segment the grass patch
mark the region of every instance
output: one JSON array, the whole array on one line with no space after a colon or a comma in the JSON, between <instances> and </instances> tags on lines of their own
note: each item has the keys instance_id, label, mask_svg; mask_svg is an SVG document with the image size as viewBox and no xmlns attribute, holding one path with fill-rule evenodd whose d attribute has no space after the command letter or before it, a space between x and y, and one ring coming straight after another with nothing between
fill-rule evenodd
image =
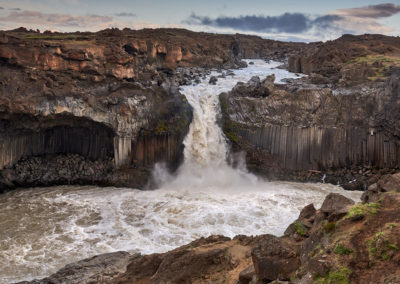
<instances>
[{"instance_id":1,"label":"grass patch","mask_svg":"<svg viewBox=\"0 0 400 284\"><path fill-rule=\"evenodd\" d=\"M345 219L352 219L354 220L363 219L367 214L374 215L378 212L380 205L377 203L369 203L367 204L359 204L352 207L351 208L348 213L344 218Z\"/></svg>"},{"instance_id":2,"label":"grass patch","mask_svg":"<svg viewBox=\"0 0 400 284\"><path fill-rule=\"evenodd\" d=\"M374 237L368 240L367 239L367 244L369 255L370 260L372 261L376 259L380 259L387 260L391 259L394 254L399 250L398 246L396 245L388 234L384 232L377 232L374 236Z\"/></svg>"},{"instance_id":3,"label":"grass patch","mask_svg":"<svg viewBox=\"0 0 400 284\"><path fill-rule=\"evenodd\" d=\"M348 268L344 267L340 267L339 269L334 271L330 271L327 275L323 277L318 275L314 277L314 279L313 284L349 284L350 282L349 278L352 273L352 271Z\"/></svg>"},{"instance_id":4,"label":"grass patch","mask_svg":"<svg viewBox=\"0 0 400 284\"><path fill-rule=\"evenodd\" d=\"M295 232L299 235L302 236L306 236L308 232L308 229L300 222L296 222L294 225Z\"/></svg>"},{"instance_id":5,"label":"grass patch","mask_svg":"<svg viewBox=\"0 0 400 284\"><path fill-rule=\"evenodd\" d=\"M380 79L384 79L388 77L385 74L385 70L386 70L392 66L400 66L400 57L396 56L380 55L366 55L368 56L357 57L352 59L347 62L347 64L365 64L375 73L367 78L373 81Z\"/></svg>"},{"instance_id":6,"label":"grass patch","mask_svg":"<svg viewBox=\"0 0 400 284\"><path fill-rule=\"evenodd\" d=\"M323 225L323 229L325 233L333 233L335 231L336 227L336 222L328 222Z\"/></svg>"},{"instance_id":7,"label":"grass patch","mask_svg":"<svg viewBox=\"0 0 400 284\"><path fill-rule=\"evenodd\" d=\"M350 249L346 247L342 244L338 244L334 249L334 253L341 255L349 255L354 252Z\"/></svg>"}]
</instances>

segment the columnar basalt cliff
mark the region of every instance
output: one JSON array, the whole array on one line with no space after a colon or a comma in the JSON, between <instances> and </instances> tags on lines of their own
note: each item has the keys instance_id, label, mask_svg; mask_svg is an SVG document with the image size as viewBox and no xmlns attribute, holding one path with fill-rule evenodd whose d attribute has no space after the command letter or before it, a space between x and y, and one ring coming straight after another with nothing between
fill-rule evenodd
<instances>
[{"instance_id":1,"label":"columnar basalt cliff","mask_svg":"<svg viewBox=\"0 0 400 284\"><path fill-rule=\"evenodd\" d=\"M229 93L220 95L221 108L223 113L223 126L225 134L232 141L234 151L245 151L249 169L272 178L291 178L303 180L310 179L319 180L324 179L329 182L341 184L350 189L365 189L367 185L377 181L373 177L381 172L392 171L400 166L400 159L397 115L400 107L397 99L399 95L398 73L394 72L386 81L365 83L362 87L342 88L331 89L326 85L310 84L310 78L300 79L287 85L273 85L274 78L270 77L261 82L258 78L254 78L247 83L240 83Z\"/></svg>"}]
</instances>

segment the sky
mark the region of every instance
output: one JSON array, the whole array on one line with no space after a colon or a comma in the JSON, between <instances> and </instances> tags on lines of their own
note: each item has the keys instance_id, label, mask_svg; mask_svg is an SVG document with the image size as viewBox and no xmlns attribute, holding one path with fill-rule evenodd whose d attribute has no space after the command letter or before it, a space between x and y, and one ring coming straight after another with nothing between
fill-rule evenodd
<instances>
[{"instance_id":1,"label":"sky","mask_svg":"<svg viewBox=\"0 0 400 284\"><path fill-rule=\"evenodd\" d=\"M115 27L121 29L126 27L134 29L170 27L217 33L242 33L256 35L266 38L288 41L324 41L334 39L346 33L354 34L377 33L395 36L400 36L400 0L392 1L353 0L240 0L136 0L5 0L0 0L0 30L14 29L22 26L31 29L35 29L67 32L80 31L97 31L102 29Z\"/></svg>"}]
</instances>

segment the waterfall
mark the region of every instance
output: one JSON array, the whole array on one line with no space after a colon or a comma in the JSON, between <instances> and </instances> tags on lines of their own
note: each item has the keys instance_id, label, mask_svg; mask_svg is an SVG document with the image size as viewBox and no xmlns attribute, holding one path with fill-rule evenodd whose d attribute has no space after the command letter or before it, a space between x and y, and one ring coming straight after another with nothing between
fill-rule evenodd
<instances>
[{"instance_id":1,"label":"waterfall","mask_svg":"<svg viewBox=\"0 0 400 284\"><path fill-rule=\"evenodd\" d=\"M153 175L156 182L160 188L164 188L185 189L189 188L196 189L219 189L223 188L242 189L251 185L255 185L258 181L257 177L247 172L244 162L239 162L237 167L233 168L227 163L227 159L229 152L229 148L225 137L221 129L216 122L220 111L219 100L219 95L223 92L228 92L239 82L246 82L254 76L259 76L262 81L267 75L275 74L277 84L284 78L296 78L296 75L285 70L276 68L281 64L278 62L270 62L268 63L263 60L246 60L253 63L246 68L235 70L228 75L221 76L221 73L214 71L200 83L196 85L186 86L181 87L181 93L186 96L189 103L193 109L193 119L188 133L184 141L184 161L174 177L166 173L165 169L159 165L157 165ZM219 77L215 85L208 83L211 76Z\"/></svg>"}]
</instances>

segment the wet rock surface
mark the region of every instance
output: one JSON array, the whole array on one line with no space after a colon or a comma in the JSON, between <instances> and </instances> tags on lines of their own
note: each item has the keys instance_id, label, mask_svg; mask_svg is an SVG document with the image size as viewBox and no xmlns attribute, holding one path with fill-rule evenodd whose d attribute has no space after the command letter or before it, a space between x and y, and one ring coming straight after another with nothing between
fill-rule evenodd
<instances>
[{"instance_id":1,"label":"wet rock surface","mask_svg":"<svg viewBox=\"0 0 400 284\"><path fill-rule=\"evenodd\" d=\"M19 284L25 284L29 283L36 284L56 284L67 283L71 284L94 283L109 283L114 279L125 272L128 264L134 256L132 256L126 252L115 252L96 256L67 265L56 273L44 279L38 280L19 282Z\"/></svg>"}]
</instances>

